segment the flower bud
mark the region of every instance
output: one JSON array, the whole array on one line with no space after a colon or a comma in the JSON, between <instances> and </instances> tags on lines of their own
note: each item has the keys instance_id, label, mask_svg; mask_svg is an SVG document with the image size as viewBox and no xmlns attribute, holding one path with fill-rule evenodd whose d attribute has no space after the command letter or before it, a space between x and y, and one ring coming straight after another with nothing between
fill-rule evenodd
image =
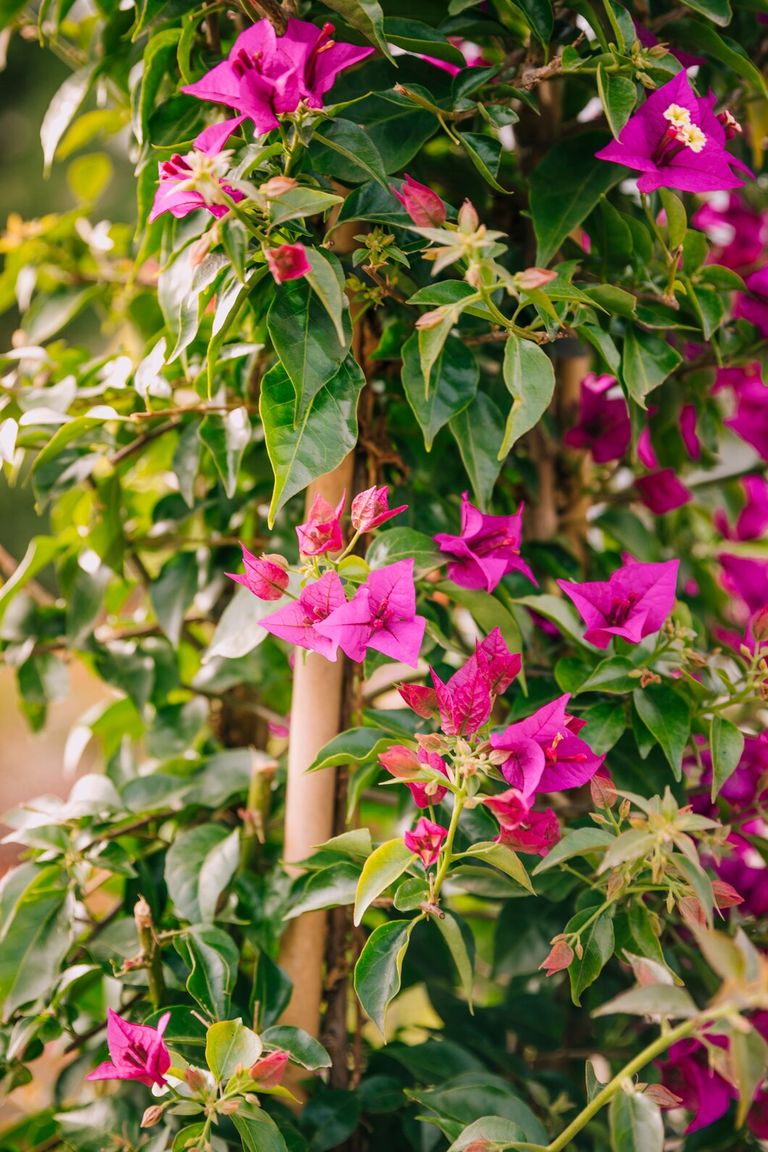
<instances>
[{"instance_id":1,"label":"flower bud","mask_svg":"<svg viewBox=\"0 0 768 1152\"><path fill-rule=\"evenodd\" d=\"M725 130L726 139L730 140L743 132L742 126L729 110L726 109L717 115L718 120Z\"/></svg>"},{"instance_id":2,"label":"flower bud","mask_svg":"<svg viewBox=\"0 0 768 1152\"><path fill-rule=\"evenodd\" d=\"M539 966L539 970L545 970L547 976L568 968L574 957L573 950L563 935L555 937L551 942L552 946L550 951L546 958Z\"/></svg>"},{"instance_id":3,"label":"flower bud","mask_svg":"<svg viewBox=\"0 0 768 1152\"><path fill-rule=\"evenodd\" d=\"M378 756L379 762L388 772L399 779L409 779L421 772L421 765L414 751L402 745L394 745Z\"/></svg>"},{"instance_id":4,"label":"flower bud","mask_svg":"<svg viewBox=\"0 0 768 1152\"><path fill-rule=\"evenodd\" d=\"M439 327L448 317L451 310L445 306L444 305L424 313L419 316L415 323L415 327L419 330L430 330Z\"/></svg>"},{"instance_id":5,"label":"flower bud","mask_svg":"<svg viewBox=\"0 0 768 1152\"><path fill-rule=\"evenodd\" d=\"M188 1088L193 1092L197 1093L206 1088L207 1084L205 1074L199 1069L191 1065L184 1070L184 1080Z\"/></svg>"},{"instance_id":6,"label":"flower bud","mask_svg":"<svg viewBox=\"0 0 768 1152\"><path fill-rule=\"evenodd\" d=\"M144 1112L139 1126L143 1128L148 1128L153 1126L160 1122L163 1116L164 1106L155 1104L147 1107Z\"/></svg>"},{"instance_id":7,"label":"flower bud","mask_svg":"<svg viewBox=\"0 0 768 1152\"><path fill-rule=\"evenodd\" d=\"M232 1115L237 1113L242 1102L238 1099L228 1099L226 1100L222 1100L217 1106L217 1110L220 1114L227 1115Z\"/></svg>"},{"instance_id":8,"label":"flower bud","mask_svg":"<svg viewBox=\"0 0 768 1152\"><path fill-rule=\"evenodd\" d=\"M755 614L752 619L751 625L752 633L756 641L759 643L768 641L768 605L763 605Z\"/></svg>"},{"instance_id":9,"label":"flower bud","mask_svg":"<svg viewBox=\"0 0 768 1152\"><path fill-rule=\"evenodd\" d=\"M526 291L534 290L542 287L553 280L557 278L557 273L551 270L535 267L531 267L516 274L515 279L520 289Z\"/></svg>"},{"instance_id":10,"label":"flower bud","mask_svg":"<svg viewBox=\"0 0 768 1152\"><path fill-rule=\"evenodd\" d=\"M716 879L712 881L712 887L713 893L717 907L721 910L725 908L737 906L743 903L744 899L732 885L720 879Z\"/></svg>"},{"instance_id":11,"label":"flower bud","mask_svg":"<svg viewBox=\"0 0 768 1152\"><path fill-rule=\"evenodd\" d=\"M414 224L420 227L439 227L446 221L446 207L442 200L431 188L416 181L406 174L405 179L399 191L391 186L392 192L402 205Z\"/></svg>"},{"instance_id":12,"label":"flower bud","mask_svg":"<svg viewBox=\"0 0 768 1152\"><path fill-rule=\"evenodd\" d=\"M472 203L467 199L465 199L458 213L458 222L459 230L466 235L470 235L475 232L479 227L480 223L478 215Z\"/></svg>"},{"instance_id":13,"label":"flower bud","mask_svg":"<svg viewBox=\"0 0 768 1152\"><path fill-rule=\"evenodd\" d=\"M353 528L359 532L368 532L407 509L406 505L400 506L394 509L390 509L388 503L388 491L386 486L377 487L373 486L355 496L351 504L350 517Z\"/></svg>"},{"instance_id":14,"label":"flower bud","mask_svg":"<svg viewBox=\"0 0 768 1152\"><path fill-rule=\"evenodd\" d=\"M661 1108L679 1108L683 1103L683 1099L676 1095L662 1084L652 1084L645 1087L643 1094L649 1098Z\"/></svg>"},{"instance_id":15,"label":"flower bud","mask_svg":"<svg viewBox=\"0 0 768 1152\"><path fill-rule=\"evenodd\" d=\"M259 186L258 191L264 196L269 199L274 199L278 198L285 193L292 190L298 186L298 182L294 179L286 176L279 175L271 178Z\"/></svg>"},{"instance_id":16,"label":"flower bud","mask_svg":"<svg viewBox=\"0 0 768 1152\"><path fill-rule=\"evenodd\" d=\"M268 1053L253 1064L249 1071L250 1077L263 1088L276 1087L282 1082L289 1059L289 1054L282 1050L276 1050Z\"/></svg>"},{"instance_id":17,"label":"flower bud","mask_svg":"<svg viewBox=\"0 0 768 1152\"><path fill-rule=\"evenodd\" d=\"M706 926L706 918L704 910L700 900L694 896L690 895L679 898L678 905L678 909L684 921L694 927L702 927Z\"/></svg>"},{"instance_id":18,"label":"flower bud","mask_svg":"<svg viewBox=\"0 0 768 1152\"><path fill-rule=\"evenodd\" d=\"M264 255L270 271L275 281L279 284L306 276L312 269L304 247L302 243L290 244L286 243L274 248L264 249Z\"/></svg>"},{"instance_id":19,"label":"flower bud","mask_svg":"<svg viewBox=\"0 0 768 1152\"><path fill-rule=\"evenodd\" d=\"M617 795L614 783L607 768L602 766L590 781L590 791L592 800L596 807L603 809L613 808L617 800Z\"/></svg>"}]
</instances>

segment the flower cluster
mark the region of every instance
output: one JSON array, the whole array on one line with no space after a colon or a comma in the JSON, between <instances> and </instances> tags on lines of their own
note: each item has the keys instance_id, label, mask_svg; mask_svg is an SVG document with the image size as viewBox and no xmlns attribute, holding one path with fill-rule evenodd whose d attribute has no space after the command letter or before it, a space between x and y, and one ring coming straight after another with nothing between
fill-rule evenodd
<instances>
[{"instance_id":1,"label":"flower cluster","mask_svg":"<svg viewBox=\"0 0 768 1152\"><path fill-rule=\"evenodd\" d=\"M365 582L353 587L351 579L342 579L338 563L348 555L361 535L370 532L406 509L405 505L390 510L386 488L373 487L357 495L352 502L350 520L355 533L345 549L342 523L346 494L334 509L322 496L315 497L307 521L297 527L299 551L306 563L297 572L303 582L297 596L289 590L290 572L287 559L274 555L255 556L243 545L245 574L227 574L262 600L286 599L286 604L261 620L261 626L273 635L335 662L340 650L353 660L361 663L370 649L413 666L417 663L426 623L425 618L416 614L416 595L413 559L406 559L370 572Z\"/></svg>"}]
</instances>

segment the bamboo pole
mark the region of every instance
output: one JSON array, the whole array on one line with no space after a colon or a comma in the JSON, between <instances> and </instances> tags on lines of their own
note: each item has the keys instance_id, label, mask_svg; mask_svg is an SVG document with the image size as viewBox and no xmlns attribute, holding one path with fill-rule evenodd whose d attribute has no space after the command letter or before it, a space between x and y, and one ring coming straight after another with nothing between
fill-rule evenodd
<instances>
[{"instance_id":1,"label":"bamboo pole","mask_svg":"<svg viewBox=\"0 0 768 1152\"><path fill-rule=\"evenodd\" d=\"M330 769L309 775L307 769L321 748L338 733L342 702L343 674L343 656L334 664L316 653L296 653L290 722L286 796L284 858L289 875L301 874L295 863L306 857L314 847L333 836L334 821L335 771ZM326 912L320 911L305 914L291 921L282 939L279 964L293 983L292 996L282 1018L282 1023L303 1029L315 1037L319 1036L321 1003L323 994L323 964L327 926ZM306 491L306 510L319 493L335 507L345 489L349 495L353 472L353 453L338 468L313 482Z\"/></svg>"}]
</instances>

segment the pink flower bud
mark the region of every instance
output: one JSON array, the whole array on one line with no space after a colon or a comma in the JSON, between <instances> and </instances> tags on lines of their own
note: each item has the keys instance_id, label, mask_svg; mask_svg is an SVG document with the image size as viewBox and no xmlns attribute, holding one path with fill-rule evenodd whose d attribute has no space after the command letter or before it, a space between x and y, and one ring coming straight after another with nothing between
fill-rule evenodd
<instances>
[{"instance_id":1,"label":"pink flower bud","mask_svg":"<svg viewBox=\"0 0 768 1152\"><path fill-rule=\"evenodd\" d=\"M394 745L378 756L380 764L392 775L399 779L410 779L421 771L421 765L415 752L403 745Z\"/></svg>"},{"instance_id":2,"label":"pink flower bud","mask_svg":"<svg viewBox=\"0 0 768 1152\"><path fill-rule=\"evenodd\" d=\"M207 1084L205 1074L199 1069L190 1065L184 1071L184 1081L191 1091L197 1093L206 1088Z\"/></svg>"},{"instance_id":3,"label":"pink flower bud","mask_svg":"<svg viewBox=\"0 0 768 1152\"><path fill-rule=\"evenodd\" d=\"M730 140L736 136L742 134L743 130L742 126L729 110L726 109L718 114L717 118L725 130L726 139Z\"/></svg>"},{"instance_id":4,"label":"pink flower bud","mask_svg":"<svg viewBox=\"0 0 768 1152\"><path fill-rule=\"evenodd\" d=\"M351 522L354 529L359 532L368 532L407 509L407 504L390 510L388 506L388 492L386 486L378 487L374 486L359 494L353 499L351 507Z\"/></svg>"},{"instance_id":5,"label":"pink flower bud","mask_svg":"<svg viewBox=\"0 0 768 1152\"><path fill-rule=\"evenodd\" d=\"M301 554L309 557L323 555L329 552L339 552L343 546L343 536L341 526L341 517L346 501L346 491L335 509L319 493L314 499L310 508L308 520L296 529Z\"/></svg>"},{"instance_id":6,"label":"pink flower bud","mask_svg":"<svg viewBox=\"0 0 768 1152\"><path fill-rule=\"evenodd\" d=\"M612 808L617 800L616 788L608 770L603 764L589 782L592 801L598 809Z\"/></svg>"},{"instance_id":7,"label":"pink flower bud","mask_svg":"<svg viewBox=\"0 0 768 1152\"><path fill-rule=\"evenodd\" d=\"M547 976L568 968L574 957L573 949L562 935L553 938L550 952L539 967L540 970L545 970Z\"/></svg>"},{"instance_id":8,"label":"pink flower bud","mask_svg":"<svg viewBox=\"0 0 768 1152\"><path fill-rule=\"evenodd\" d=\"M519 287L525 291L531 291L542 287L558 277L555 271L537 267L531 267L521 272L516 275L516 280Z\"/></svg>"},{"instance_id":9,"label":"pink flower bud","mask_svg":"<svg viewBox=\"0 0 768 1152\"><path fill-rule=\"evenodd\" d=\"M272 554L256 557L245 546L241 545L246 574L225 573L229 578L246 587L255 597L267 601L273 601L281 598L289 582L289 576L286 570L287 562L282 556Z\"/></svg>"},{"instance_id":10,"label":"pink flower bud","mask_svg":"<svg viewBox=\"0 0 768 1152\"><path fill-rule=\"evenodd\" d=\"M217 1110L220 1114L227 1115L231 1115L236 1114L239 1110L242 1102L238 1099L228 1099L226 1100L222 1100L217 1106Z\"/></svg>"},{"instance_id":11,"label":"pink flower bud","mask_svg":"<svg viewBox=\"0 0 768 1152\"><path fill-rule=\"evenodd\" d=\"M445 320L448 314L448 310L444 305L420 315L415 322L415 327L419 330L430 330L439 327Z\"/></svg>"},{"instance_id":12,"label":"pink flower bud","mask_svg":"<svg viewBox=\"0 0 768 1152\"><path fill-rule=\"evenodd\" d=\"M269 199L274 199L278 198L285 193L292 190L298 186L298 182L292 178L284 176L274 176L259 186L258 191L264 196Z\"/></svg>"},{"instance_id":13,"label":"pink flower bud","mask_svg":"<svg viewBox=\"0 0 768 1152\"><path fill-rule=\"evenodd\" d=\"M472 203L467 199L465 199L458 213L458 220L459 230L466 235L470 235L476 232L480 225L479 217Z\"/></svg>"},{"instance_id":14,"label":"pink flower bud","mask_svg":"<svg viewBox=\"0 0 768 1152\"><path fill-rule=\"evenodd\" d=\"M407 831L404 836L405 846L419 857L425 869L435 864L439 856L441 847L448 834L448 830L425 817L421 817L412 831Z\"/></svg>"},{"instance_id":15,"label":"pink flower bud","mask_svg":"<svg viewBox=\"0 0 768 1152\"><path fill-rule=\"evenodd\" d=\"M752 619L751 626L752 632L755 639L758 643L768 641L768 605L763 605L755 614Z\"/></svg>"},{"instance_id":16,"label":"pink flower bud","mask_svg":"<svg viewBox=\"0 0 768 1152\"><path fill-rule=\"evenodd\" d=\"M312 269L304 247L300 242L296 244L284 244L278 247L264 250L264 254L270 271L273 277L278 284L306 276Z\"/></svg>"},{"instance_id":17,"label":"pink flower bud","mask_svg":"<svg viewBox=\"0 0 768 1152\"><path fill-rule=\"evenodd\" d=\"M744 899L732 885L720 879L716 879L712 881L712 888L716 906L720 909L737 906L743 903Z\"/></svg>"},{"instance_id":18,"label":"pink flower bud","mask_svg":"<svg viewBox=\"0 0 768 1152\"><path fill-rule=\"evenodd\" d=\"M431 188L416 181L407 174L400 190L390 186L393 193L402 205L414 224L420 227L439 227L446 221L446 207L442 200Z\"/></svg>"},{"instance_id":19,"label":"pink flower bud","mask_svg":"<svg viewBox=\"0 0 768 1152\"><path fill-rule=\"evenodd\" d=\"M275 1050L267 1054L255 1062L249 1070L250 1077L263 1088L277 1087L282 1081L289 1059L289 1053L283 1050Z\"/></svg>"},{"instance_id":20,"label":"pink flower bud","mask_svg":"<svg viewBox=\"0 0 768 1152\"><path fill-rule=\"evenodd\" d=\"M159 1123L163 1116L164 1108L160 1105L155 1104L147 1107L144 1112L140 1123L140 1127L145 1128L151 1127Z\"/></svg>"}]
</instances>

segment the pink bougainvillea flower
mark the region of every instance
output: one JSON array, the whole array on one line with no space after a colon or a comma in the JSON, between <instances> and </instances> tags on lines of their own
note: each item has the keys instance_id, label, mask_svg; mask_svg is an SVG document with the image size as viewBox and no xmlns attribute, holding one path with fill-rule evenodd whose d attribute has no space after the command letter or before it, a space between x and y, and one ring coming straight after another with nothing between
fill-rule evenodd
<instances>
[{"instance_id":1,"label":"pink bougainvillea flower","mask_svg":"<svg viewBox=\"0 0 768 1152\"><path fill-rule=\"evenodd\" d=\"M757 612L768 602L768 561L722 553L718 557L722 572L722 583L726 590L745 604L749 614Z\"/></svg>"},{"instance_id":2,"label":"pink bougainvillea flower","mask_svg":"<svg viewBox=\"0 0 768 1152\"><path fill-rule=\"evenodd\" d=\"M294 19L289 19L284 36L278 37L270 21L264 17L238 36L226 60L218 64L197 81L182 88L184 92L203 100L225 105L237 111L235 127L247 119L252 122L258 136L278 127L278 115L293 113L301 102L312 108L322 108L324 96L334 84L338 74L369 56L375 50L333 41L333 25L326 24L319 28L313 24Z\"/></svg>"},{"instance_id":3,"label":"pink bougainvillea flower","mask_svg":"<svg viewBox=\"0 0 768 1152\"><path fill-rule=\"evenodd\" d=\"M290 244L286 243L274 248L265 248L264 253L268 267L275 281L279 284L304 277L312 270L304 245L300 243Z\"/></svg>"},{"instance_id":4,"label":"pink bougainvillea flower","mask_svg":"<svg viewBox=\"0 0 768 1152\"><path fill-rule=\"evenodd\" d=\"M439 856L441 847L448 835L447 829L423 816L417 822L413 830L404 833L404 842L407 848L419 857L425 869L435 864Z\"/></svg>"},{"instance_id":5,"label":"pink bougainvillea flower","mask_svg":"<svg viewBox=\"0 0 768 1152\"><path fill-rule=\"evenodd\" d=\"M399 685L398 690L401 697L411 710L422 718L429 719L434 716L438 707L436 690L423 685Z\"/></svg>"},{"instance_id":6,"label":"pink bougainvillea flower","mask_svg":"<svg viewBox=\"0 0 768 1152\"><path fill-rule=\"evenodd\" d=\"M713 246L708 257L708 261L726 266L740 273L751 269L757 261L762 259L768 239L768 213L755 211L737 192L724 193L714 193L694 214L691 221L693 227L703 230Z\"/></svg>"},{"instance_id":7,"label":"pink bougainvillea flower","mask_svg":"<svg viewBox=\"0 0 768 1152\"><path fill-rule=\"evenodd\" d=\"M447 778L448 774L447 767L444 761L438 754L420 746L416 752L402 745L393 745L378 756L380 764L396 778L403 781L411 792L414 801L419 808L425 808L442 800L447 791L436 779L416 780L412 779L426 767Z\"/></svg>"},{"instance_id":8,"label":"pink bougainvillea flower","mask_svg":"<svg viewBox=\"0 0 768 1152\"><path fill-rule=\"evenodd\" d=\"M729 540L744 541L760 538L768 529L768 479L762 475L750 475L741 480L741 484L745 497L745 502L733 527L729 525L726 513L719 509L715 514L715 524L719 531Z\"/></svg>"},{"instance_id":9,"label":"pink bougainvillea flower","mask_svg":"<svg viewBox=\"0 0 768 1152\"><path fill-rule=\"evenodd\" d=\"M768 339L768 265L751 274L744 282L750 294L741 293L737 294L733 309L733 316L737 318L743 318L756 327L763 339Z\"/></svg>"},{"instance_id":10,"label":"pink bougainvillea flower","mask_svg":"<svg viewBox=\"0 0 768 1152\"><path fill-rule=\"evenodd\" d=\"M564 935L559 935L552 940L551 949L544 961L539 966L539 970L544 970L548 977L569 967L574 958L574 952Z\"/></svg>"},{"instance_id":11,"label":"pink bougainvillea flower","mask_svg":"<svg viewBox=\"0 0 768 1152\"><path fill-rule=\"evenodd\" d=\"M631 428L628 410L617 380L613 376L590 373L581 381L579 422L566 433L564 440L569 447L589 450L595 463L604 463L621 458L630 444ZM612 396L607 395L614 390L616 394Z\"/></svg>"},{"instance_id":12,"label":"pink bougainvillea flower","mask_svg":"<svg viewBox=\"0 0 768 1152\"><path fill-rule=\"evenodd\" d=\"M692 494L680 480L673 468L664 468L635 479L635 487L642 503L657 515L663 515L692 501Z\"/></svg>"},{"instance_id":13,"label":"pink bougainvillea flower","mask_svg":"<svg viewBox=\"0 0 768 1152\"><path fill-rule=\"evenodd\" d=\"M391 658L416 667L426 624L425 618L415 615L416 603L413 573L414 561L410 558L371 572L366 584L360 587L352 600L343 604L315 628L341 648L350 659L359 662L364 661L366 649L372 648Z\"/></svg>"},{"instance_id":14,"label":"pink bougainvillea flower","mask_svg":"<svg viewBox=\"0 0 768 1152\"><path fill-rule=\"evenodd\" d=\"M443 732L447 735L469 735L474 733L488 721L494 698L505 691L521 669L521 656L510 652L499 629L495 628L476 648L475 652L445 685L432 668L431 672Z\"/></svg>"},{"instance_id":15,"label":"pink bougainvillea flower","mask_svg":"<svg viewBox=\"0 0 768 1152\"><path fill-rule=\"evenodd\" d=\"M556 581L573 603L587 626L583 638L601 648L606 648L615 635L635 643L659 630L674 607L679 560L657 563L630 562L613 572L608 581L578 583L561 580Z\"/></svg>"},{"instance_id":16,"label":"pink bougainvillea flower","mask_svg":"<svg viewBox=\"0 0 768 1152\"><path fill-rule=\"evenodd\" d=\"M346 493L344 493L335 509L320 493L314 497L307 521L296 528L300 553L305 556L313 557L339 551L343 548L343 536L341 526L341 518L346 501Z\"/></svg>"},{"instance_id":17,"label":"pink bougainvillea flower","mask_svg":"<svg viewBox=\"0 0 768 1152\"><path fill-rule=\"evenodd\" d=\"M706 1047L697 1039L684 1039L671 1046L663 1060L658 1063L662 1079L662 1084L679 1098L684 1109L693 1113L693 1118L685 1132L690 1133L711 1125L726 1113L732 1100L737 1098L738 1092L729 1082L710 1067ZM710 1041L722 1047L725 1042L723 1037L709 1037Z\"/></svg>"},{"instance_id":18,"label":"pink bougainvillea flower","mask_svg":"<svg viewBox=\"0 0 768 1152\"><path fill-rule=\"evenodd\" d=\"M468 492L462 494L461 531L459 535L437 534L434 538L441 552L453 557L448 565L448 576L458 586L473 589L483 589L491 593L505 575L517 571L537 585L536 579L527 564L520 557L523 505L516 513L509 516L492 516L484 514L469 502Z\"/></svg>"},{"instance_id":19,"label":"pink bougainvillea flower","mask_svg":"<svg viewBox=\"0 0 768 1152\"><path fill-rule=\"evenodd\" d=\"M246 574L224 573L232 580L248 588L253 595L260 599L268 601L280 599L288 585L289 575L285 567L285 562L281 556L263 555L257 558L245 546L241 545Z\"/></svg>"},{"instance_id":20,"label":"pink bougainvillea flower","mask_svg":"<svg viewBox=\"0 0 768 1152\"><path fill-rule=\"evenodd\" d=\"M712 389L713 393L721 391L726 388L731 389L737 398L743 390L748 392L763 386L760 362L752 362L747 364L730 367L717 368L715 375L715 382Z\"/></svg>"},{"instance_id":21,"label":"pink bougainvillea flower","mask_svg":"<svg viewBox=\"0 0 768 1152\"><path fill-rule=\"evenodd\" d=\"M691 460L698 461L701 455L701 445L696 428L696 407L692 405L684 405L680 412L680 431L683 442Z\"/></svg>"},{"instance_id":22,"label":"pink bougainvillea flower","mask_svg":"<svg viewBox=\"0 0 768 1152\"><path fill-rule=\"evenodd\" d=\"M328 571L320 579L305 587L297 599L263 619L260 625L273 635L307 650L316 651L332 662L337 658L338 640L321 632L318 627L335 610L346 603L343 584L335 571Z\"/></svg>"},{"instance_id":23,"label":"pink bougainvillea flower","mask_svg":"<svg viewBox=\"0 0 768 1152\"><path fill-rule=\"evenodd\" d=\"M519 789L512 787L494 796L487 797L482 801L493 813L499 822L500 832L497 841L525 852L544 856L560 837L560 826L554 813L550 808L542 812L532 810L529 802Z\"/></svg>"},{"instance_id":24,"label":"pink bougainvillea flower","mask_svg":"<svg viewBox=\"0 0 768 1152\"><path fill-rule=\"evenodd\" d=\"M107 1020L107 1040L111 1060L101 1064L87 1076L87 1080L136 1080L149 1087L155 1085L162 1086L166 1083L164 1077L171 1064L171 1058L163 1036L171 1017L170 1011L159 1018L157 1027L132 1024L109 1008Z\"/></svg>"},{"instance_id":25,"label":"pink bougainvillea flower","mask_svg":"<svg viewBox=\"0 0 768 1152\"><path fill-rule=\"evenodd\" d=\"M640 192L648 193L662 187L700 193L733 189L744 183L731 169L735 166L751 174L744 164L725 150L726 132L713 110L715 94L702 98L696 95L685 72L681 71L671 80L651 94L637 112L632 115L617 139L598 152L596 157L642 172L637 185Z\"/></svg>"},{"instance_id":26,"label":"pink bougainvillea flower","mask_svg":"<svg viewBox=\"0 0 768 1152\"><path fill-rule=\"evenodd\" d=\"M222 192L233 201L240 202L245 198L244 193L226 183L225 177L229 164L230 153L218 153L196 149L183 156L175 153L169 160L158 163L159 183L149 217L150 222L166 212L170 212L175 218L182 218L197 210L205 209L218 219L230 211Z\"/></svg>"},{"instance_id":27,"label":"pink bougainvillea flower","mask_svg":"<svg viewBox=\"0 0 768 1152\"><path fill-rule=\"evenodd\" d=\"M568 715L565 710L571 695L566 694L540 708L531 716L506 728L502 733L494 733L491 737L492 747L510 753L501 766L502 775L513 788L520 790L526 802L530 802L535 793L564 790L585 784L597 771L606 757L596 755L585 741L577 735L584 722Z\"/></svg>"},{"instance_id":28,"label":"pink bougainvillea flower","mask_svg":"<svg viewBox=\"0 0 768 1152\"><path fill-rule=\"evenodd\" d=\"M406 173L405 178L400 188L390 185L391 190L403 207L414 224L424 227L441 227L447 216L446 207L443 201L430 187L415 180Z\"/></svg>"},{"instance_id":29,"label":"pink bougainvillea flower","mask_svg":"<svg viewBox=\"0 0 768 1152\"><path fill-rule=\"evenodd\" d=\"M752 372L748 375L742 375L741 379L736 381L736 408L733 416L725 420L725 424L731 428L740 438L753 447L763 460L768 460L768 390L758 375Z\"/></svg>"},{"instance_id":30,"label":"pink bougainvillea flower","mask_svg":"<svg viewBox=\"0 0 768 1152\"><path fill-rule=\"evenodd\" d=\"M385 522L405 511L408 506L404 505L389 510L388 501L388 491L386 486L378 487L374 486L355 496L352 502L350 516L354 530L362 533L371 531Z\"/></svg>"},{"instance_id":31,"label":"pink bougainvillea flower","mask_svg":"<svg viewBox=\"0 0 768 1152\"><path fill-rule=\"evenodd\" d=\"M275 1087L281 1084L289 1061L289 1053L282 1050L276 1050L266 1054L254 1063L249 1070L250 1077L257 1082L262 1089Z\"/></svg>"}]
</instances>

